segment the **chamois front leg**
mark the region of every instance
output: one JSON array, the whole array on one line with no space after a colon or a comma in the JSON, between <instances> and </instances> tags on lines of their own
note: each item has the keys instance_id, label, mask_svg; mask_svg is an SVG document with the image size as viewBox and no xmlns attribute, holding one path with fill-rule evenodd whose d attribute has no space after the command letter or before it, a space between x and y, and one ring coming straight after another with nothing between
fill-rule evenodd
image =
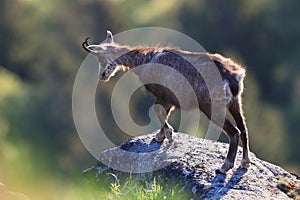
<instances>
[{"instance_id":1,"label":"chamois front leg","mask_svg":"<svg viewBox=\"0 0 300 200\"><path fill-rule=\"evenodd\" d=\"M170 113L173 106L172 105L164 106L163 106L159 104L155 104L154 106L154 110L161 124L161 129L159 133L155 136L155 140L158 142L163 142L163 141L167 136L167 139L170 141L168 142L173 142L172 136L173 130L173 128L169 124L167 121Z\"/></svg>"}]
</instances>

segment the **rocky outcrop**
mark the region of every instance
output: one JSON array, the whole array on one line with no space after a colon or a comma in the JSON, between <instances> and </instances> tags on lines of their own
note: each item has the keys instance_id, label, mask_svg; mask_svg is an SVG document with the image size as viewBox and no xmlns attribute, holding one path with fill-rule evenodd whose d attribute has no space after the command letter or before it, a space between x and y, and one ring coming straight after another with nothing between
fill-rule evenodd
<instances>
[{"instance_id":1,"label":"rocky outcrop","mask_svg":"<svg viewBox=\"0 0 300 200\"><path fill-rule=\"evenodd\" d=\"M129 174L138 181L153 180L153 176L167 190L171 188L183 193L187 199L266 199L288 199L291 197L296 198L297 194L299 195L299 189L297 192L297 187L300 183L299 177L290 173L279 167L259 159L252 153L250 154L252 161L250 168L247 170L239 167L242 154L241 148L238 149L236 167L225 175L215 172L223 163L228 148L228 144L198 138L181 133L173 133L174 142L170 143L166 140L162 143L158 143L153 140L155 133L150 134L133 138L125 142L119 147L113 148L106 151L101 154L98 164L84 172L87 177L94 180L109 183L113 181L108 174L114 174L120 179L126 179ZM294 193L289 190L294 185Z\"/></svg>"}]
</instances>

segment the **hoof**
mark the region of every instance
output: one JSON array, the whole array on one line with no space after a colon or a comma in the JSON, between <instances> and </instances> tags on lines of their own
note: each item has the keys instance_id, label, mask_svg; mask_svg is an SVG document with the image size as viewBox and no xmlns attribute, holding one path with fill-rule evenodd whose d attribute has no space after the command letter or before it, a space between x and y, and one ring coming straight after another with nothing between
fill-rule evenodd
<instances>
[{"instance_id":1,"label":"hoof","mask_svg":"<svg viewBox=\"0 0 300 200\"><path fill-rule=\"evenodd\" d=\"M169 143L172 143L174 141L172 137L172 135L173 131L174 131L172 127L167 127L163 129L165 130L164 131L166 136L169 141Z\"/></svg>"},{"instance_id":2,"label":"hoof","mask_svg":"<svg viewBox=\"0 0 300 200\"><path fill-rule=\"evenodd\" d=\"M226 172L221 171L221 169L219 169L215 170L215 173L218 174L226 175Z\"/></svg>"},{"instance_id":3,"label":"hoof","mask_svg":"<svg viewBox=\"0 0 300 200\"><path fill-rule=\"evenodd\" d=\"M231 163L227 158L221 168L216 171L223 174L227 174L225 173L227 172L233 168L234 164L235 163Z\"/></svg>"},{"instance_id":4,"label":"hoof","mask_svg":"<svg viewBox=\"0 0 300 200\"><path fill-rule=\"evenodd\" d=\"M249 168L250 167L250 163L251 163L250 159L244 159L244 157L241 161L241 167L244 168Z\"/></svg>"},{"instance_id":5,"label":"hoof","mask_svg":"<svg viewBox=\"0 0 300 200\"><path fill-rule=\"evenodd\" d=\"M160 132L156 134L155 139L156 141L160 143L164 141L165 137L165 134L162 134L161 131Z\"/></svg>"}]
</instances>

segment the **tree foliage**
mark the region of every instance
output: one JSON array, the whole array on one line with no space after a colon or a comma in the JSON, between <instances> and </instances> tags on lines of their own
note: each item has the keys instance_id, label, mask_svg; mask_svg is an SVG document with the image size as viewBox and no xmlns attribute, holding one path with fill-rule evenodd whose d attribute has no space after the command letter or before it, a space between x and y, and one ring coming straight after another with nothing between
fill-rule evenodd
<instances>
[{"instance_id":1,"label":"tree foliage","mask_svg":"<svg viewBox=\"0 0 300 200\"><path fill-rule=\"evenodd\" d=\"M300 53L300 11L300 2L293 0L282 1L278 0L246 1L231 0L227 1L217 0L198 1L194 0L172 0L168 1L152 0L105 0L101 1L89 0L40 1L36 0L0 0L0 7L0 111L0 171L7 171L8 163L18 160L24 155L33 162L45 163L45 168L59 174L78 172L78 170L88 166L85 162L93 162L80 142L73 124L71 104L71 95L75 74L86 54L81 48L81 43L87 35L100 41L104 38L106 29L109 29L116 33L132 28L146 26L157 26L175 29L189 35L211 52L218 52L228 57L232 57L247 67L248 74L245 93L245 108L250 134L250 148L262 158L281 165L294 171L299 170L300 162L299 152L300 130L299 120L300 112L300 61L297 57ZM107 100L99 109L109 115ZM107 118L106 124L109 129L119 131ZM100 89L108 94L113 84ZM135 112L145 112L137 104ZM137 115L147 120L147 113ZM32 173L31 164L27 163L28 171Z\"/></svg>"}]
</instances>

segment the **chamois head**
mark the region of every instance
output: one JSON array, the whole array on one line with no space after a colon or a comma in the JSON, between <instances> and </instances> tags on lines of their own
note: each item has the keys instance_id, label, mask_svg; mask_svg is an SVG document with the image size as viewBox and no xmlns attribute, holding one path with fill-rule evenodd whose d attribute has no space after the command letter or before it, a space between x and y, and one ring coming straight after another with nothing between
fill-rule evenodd
<instances>
[{"instance_id":1,"label":"chamois head","mask_svg":"<svg viewBox=\"0 0 300 200\"><path fill-rule=\"evenodd\" d=\"M110 77L114 75L114 74L117 70L117 65L114 60L118 57L116 50L116 46L113 41L113 36L111 32L107 30L107 34L106 39L105 41L99 44L89 44L88 39L89 41L89 37L85 39L85 40L82 44L83 48L87 51L97 56L99 63L99 70L98 74L99 78L105 81L108 81Z\"/></svg>"}]
</instances>

